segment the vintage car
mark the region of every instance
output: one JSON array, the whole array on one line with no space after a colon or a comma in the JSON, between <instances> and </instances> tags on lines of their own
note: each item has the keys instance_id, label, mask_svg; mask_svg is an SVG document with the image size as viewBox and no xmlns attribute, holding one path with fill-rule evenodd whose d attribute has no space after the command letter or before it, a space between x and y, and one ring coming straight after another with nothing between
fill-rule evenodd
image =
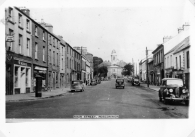
<instances>
[{"instance_id":1,"label":"vintage car","mask_svg":"<svg viewBox=\"0 0 195 137\"><path fill-rule=\"evenodd\" d=\"M140 86L140 82L138 78L133 78L131 81L132 85L135 86L133 85Z\"/></svg>"},{"instance_id":2,"label":"vintage car","mask_svg":"<svg viewBox=\"0 0 195 137\"><path fill-rule=\"evenodd\" d=\"M83 81L79 80L75 80L77 81L72 81L70 88L71 91L79 91L83 92L84 90L84 85Z\"/></svg>"},{"instance_id":3,"label":"vintage car","mask_svg":"<svg viewBox=\"0 0 195 137\"><path fill-rule=\"evenodd\" d=\"M97 85L96 80L94 79L92 79L90 85Z\"/></svg>"},{"instance_id":4,"label":"vintage car","mask_svg":"<svg viewBox=\"0 0 195 137\"><path fill-rule=\"evenodd\" d=\"M186 89L186 88L183 84L183 83L182 79L174 78L166 78L162 79L162 85L159 90L159 101L162 101L163 100L165 104L169 102L177 101L181 101L185 102L186 106L187 105L189 104L189 97L190 95L188 89Z\"/></svg>"},{"instance_id":5,"label":"vintage car","mask_svg":"<svg viewBox=\"0 0 195 137\"><path fill-rule=\"evenodd\" d=\"M124 89L125 87L124 79L122 78L117 78L116 81L115 86L116 88L121 87Z\"/></svg>"}]
</instances>

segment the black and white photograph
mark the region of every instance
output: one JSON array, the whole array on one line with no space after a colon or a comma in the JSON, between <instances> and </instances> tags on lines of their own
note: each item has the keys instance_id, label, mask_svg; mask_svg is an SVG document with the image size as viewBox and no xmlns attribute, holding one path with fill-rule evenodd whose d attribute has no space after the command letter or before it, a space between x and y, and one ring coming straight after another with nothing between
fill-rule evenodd
<instances>
[{"instance_id":1,"label":"black and white photograph","mask_svg":"<svg viewBox=\"0 0 195 137\"><path fill-rule=\"evenodd\" d=\"M5 136L56 136L75 136L80 134L82 136L100 136L93 132L98 132L102 136L129 136L136 137L140 136L161 137L195 137L194 114L194 71L193 56L194 51L195 7L195 2L192 0L118 0L99 0L75 0L71 1L67 0L36 0L32 1L26 0L3 0L0 5L1 9L0 20L2 42L1 54L2 70L1 87L3 87L0 99L3 111L0 123L3 123L3 129L0 129L0 135ZM23 134L18 131L26 130ZM14 123L20 124L12 126Z\"/></svg>"}]
</instances>

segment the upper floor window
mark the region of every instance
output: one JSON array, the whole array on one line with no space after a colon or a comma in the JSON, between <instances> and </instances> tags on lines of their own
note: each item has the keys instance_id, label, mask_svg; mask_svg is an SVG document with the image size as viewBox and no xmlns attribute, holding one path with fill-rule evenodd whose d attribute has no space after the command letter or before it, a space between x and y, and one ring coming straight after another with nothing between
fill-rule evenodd
<instances>
[{"instance_id":1,"label":"upper floor window","mask_svg":"<svg viewBox=\"0 0 195 137\"><path fill-rule=\"evenodd\" d=\"M55 65L55 51L53 51L53 65Z\"/></svg>"},{"instance_id":2,"label":"upper floor window","mask_svg":"<svg viewBox=\"0 0 195 137\"><path fill-rule=\"evenodd\" d=\"M43 60L45 63L45 47L43 45Z\"/></svg>"},{"instance_id":3,"label":"upper floor window","mask_svg":"<svg viewBox=\"0 0 195 137\"><path fill-rule=\"evenodd\" d=\"M45 31L43 31L43 39L45 42Z\"/></svg>"},{"instance_id":4,"label":"upper floor window","mask_svg":"<svg viewBox=\"0 0 195 137\"><path fill-rule=\"evenodd\" d=\"M29 32L30 30L30 20L27 19L26 22L26 28Z\"/></svg>"},{"instance_id":5,"label":"upper floor window","mask_svg":"<svg viewBox=\"0 0 195 137\"><path fill-rule=\"evenodd\" d=\"M55 48L55 38L53 38L53 45Z\"/></svg>"},{"instance_id":6,"label":"upper floor window","mask_svg":"<svg viewBox=\"0 0 195 137\"><path fill-rule=\"evenodd\" d=\"M181 70L181 54L179 57L179 66Z\"/></svg>"},{"instance_id":7,"label":"upper floor window","mask_svg":"<svg viewBox=\"0 0 195 137\"><path fill-rule=\"evenodd\" d=\"M35 43L35 59L38 59L38 45L39 44Z\"/></svg>"},{"instance_id":8,"label":"upper floor window","mask_svg":"<svg viewBox=\"0 0 195 137\"><path fill-rule=\"evenodd\" d=\"M21 28L22 26L22 15L20 13L18 16L18 23Z\"/></svg>"},{"instance_id":9,"label":"upper floor window","mask_svg":"<svg viewBox=\"0 0 195 137\"><path fill-rule=\"evenodd\" d=\"M8 10L9 14L8 12L9 16L8 14L9 17L9 21L10 19L12 22L13 16L13 10L10 6Z\"/></svg>"},{"instance_id":10,"label":"upper floor window","mask_svg":"<svg viewBox=\"0 0 195 137\"><path fill-rule=\"evenodd\" d=\"M11 51L12 51L13 45L13 41L7 43L8 45L8 50ZM9 36L13 36L13 30L9 29Z\"/></svg>"},{"instance_id":11,"label":"upper floor window","mask_svg":"<svg viewBox=\"0 0 195 137\"><path fill-rule=\"evenodd\" d=\"M178 69L178 65L177 58L176 56L176 69Z\"/></svg>"},{"instance_id":12,"label":"upper floor window","mask_svg":"<svg viewBox=\"0 0 195 137\"><path fill-rule=\"evenodd\" d=\"M31 39L27 38L27 56L30 56L30 40Z\"/></svg>"},{"instance_id":13,"label":"upper floor window","mask_svg":"<svg viewBox=\"0 0 195 137\"><path fill-rule=\"evenodd\" d=\"M39 27L35 26L35 36L38 36L38 28Z\"/></svg>"},{"instance_id":14,"label":"upper floor window","mask_svg":"<svg viewBox=\"0 0 195 137\"><path fill-rule=\"evenodd\" d=\"M19 53L22 54L22 42L23 44L22 40L22 36L23 35L19 34L19 40L18 38L19 42L18 40L19 48Z\"/></svg>"},{"instance_id":15,"label":"upper floor window","mask_svg":"<svg viewBox=\"0 0 195 137\"><path fill-rule=\"evenodd\" d=\"M189 51L187 51L186 54L187 64L187 68L190 68L190 64L189 55Z\"/></svg>"}]
</instances>

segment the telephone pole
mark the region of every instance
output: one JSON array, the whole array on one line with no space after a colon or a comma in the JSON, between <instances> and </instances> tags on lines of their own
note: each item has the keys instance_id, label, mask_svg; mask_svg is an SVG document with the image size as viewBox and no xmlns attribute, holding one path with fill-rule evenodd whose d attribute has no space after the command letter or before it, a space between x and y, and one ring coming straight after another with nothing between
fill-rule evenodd
<instances>
[{"instance_id":1,"label":"telephone pole","mask_svg":"<svg viewBox=\"0 0 195 137\"><path fill-rule=\"evenodd\" d=\"M147 85L149 88L149 84L148 73L148 51L146 46L146 77Z\"/></svg>"}]
</instances>

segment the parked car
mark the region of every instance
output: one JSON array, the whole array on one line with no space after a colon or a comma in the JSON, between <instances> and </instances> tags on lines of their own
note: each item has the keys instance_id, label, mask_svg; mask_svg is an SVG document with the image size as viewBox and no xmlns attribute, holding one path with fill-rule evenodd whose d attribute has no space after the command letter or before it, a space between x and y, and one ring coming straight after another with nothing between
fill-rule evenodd
<instances>
[{"instance_id":1,"label":"parked car","mask_svg":"<svg viewBox=\"0 0 195 137\"><path fill-rule=\"evenodd\" d=\"M100 84L101 82L101 80L99 79L97 79L97 84Z\"/></svg>"},{"instance_id":2,"label":"parked car","mask_svg":"<svg viewBox=\"0 0 195 137\"><path fill-rule=\"evenodd\" d=\"M90 85L97 85L96 80L94 79L92 79Z\"/></svg>"},{"instance_id":3,"label":"parked car","mask_svg":"<svg viewBox=\"0 0 195 137\"><path fill-rule=\"evenodd\" d=\"M160 87L159 94L159 101L162 101L163 100L165 104L171 101L184 101L187 106L189 103L189 97L190 95L188 89L186 89L186 88L183 84L183 83L182 79L174 78L165 78L163 79L162 80L162 86Z\"/></svg>"},{"instance_id":4,"label":"parked car","mask_svg":"<svg viewBox=\"0 0 195 137\"><path fill-rule=\"evenodd\" d=\"M124 79L122 78L117 78L116 81L115 86L116 88L121 87L124 89L125 87Z\"/></svg>"},{"instance_id":5,"label":"parked car","mask_svg":"<svg viewBox=\"0 0 195 137\"><path fill-rule=\"evenodd\" d=\"M79 80L75 80L77 81L72 81L70 88L71 91L79 91L83 92L84 90L84 85L83 81Z\"/></svg>"},{"instance_id":6,"label":"parked car","mask_svg":"<svg viewBox=\"0 0 195 137\"><path fill-rule=\"evenodd\" d=\"M140 82L138 78L133 78L131 81L132 85L135 86L133 85L140 86Z\"/></svg>"}]
</instances>

